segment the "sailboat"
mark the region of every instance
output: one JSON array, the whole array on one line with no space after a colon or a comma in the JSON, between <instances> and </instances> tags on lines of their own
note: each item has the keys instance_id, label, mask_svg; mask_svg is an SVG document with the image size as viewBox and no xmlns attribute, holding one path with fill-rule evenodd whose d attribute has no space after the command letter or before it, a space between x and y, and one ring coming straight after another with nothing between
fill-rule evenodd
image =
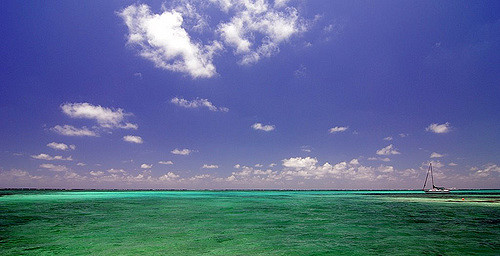
<instances>
[{"instance_id":1,"label":"sailboat","mask_svg":"<svg viewBox=\"0 0 500 256\"><path fill-rule=\"evenodd\" d=\"M433 172L432 167L432 163L430 163L429 166L426 177L423 187L423 191L426 193L431 194L445 194L450 193L450 190L443 187L437 187L434 185ZM430 173L432 184L432 188L430 189L425 189L426 184L429 176L429 172Z\"/></svg>"}]
</instances>

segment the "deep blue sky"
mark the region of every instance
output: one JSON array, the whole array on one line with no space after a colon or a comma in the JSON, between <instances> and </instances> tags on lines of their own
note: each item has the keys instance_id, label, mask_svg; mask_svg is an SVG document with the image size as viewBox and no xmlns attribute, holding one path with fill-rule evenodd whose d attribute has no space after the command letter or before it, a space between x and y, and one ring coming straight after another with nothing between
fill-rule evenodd
<instances>
[{"instance_id":1,"label":"deep blue sky","mask_svg":"<svg viewBox=\"0 0 500 256\"><path fill-rule=\"evenodd\" d=\"M238 52L234 42L224 37L222 26L250 12L250 8L236 2L226 10L215 1L165 1L46 1L42 2L4 1L0 3L2 39L0 65L0 187L168 188L421 188L428 162L433 161L439 185L468 188L499 188L500 120L500 1L290 1L282 5L269 1L260 2L267 8L262 13L251 13L254 24L239 29L253 45L246 53ZM141 56L141 51L154 51L161 58L173 53L171 42L179 49L189 47L170 35L167 23L158 23L159 30L149 30L155 23L150 18L162 14L178 14L184 21L178 29L186 32L193 45L206 46L216 41L221 46L204 60L215 67L216 71L204 76L192 75L201 69L176 70L161 67L150 58ZM64 106L81 107L84 102L93 111L106 110L127 113L118 124L100 123L95 113L85 117L64 113ZM125 21L125 10L138 11L141 3L149 6L149 13L132 21L145 39L140 42L130 40L131 28ZM296 13L293 31L279 39L286 27L274 20L270 28L257 22L269 17L293 18L292 11ZM64 136L53 127L65 125L92 130L99 136ZM269 38L275 50L263 55L258 47ZM46 145L53 142L76 146L74 150L55 149ZM242 59L250 53L261 54L257 61L245 64ZM187 3L195 7L197 17L181 11ZM126 135L140 136L143 143L133 143L123 140ZM206 23L200 30L191 26L199 17ZM190 149L190 155L172 154L173 149ZM268 131L251 128L257 123L270 126ZM203 100L212 103L217 111L200 105ZM119 128L126 123L137 124L137 129ZM174 98L183 99L186 104L171 103ZM151 39L169 46L160 49ZM329 133L334 126L344 131ZM173 64L173 59L163 59L166 64ZM59 155L70 160L53 159ZM431 124L443 129L432 130ZM173 161L160 165L159 161Z\"/></svg>"}]
</instances>

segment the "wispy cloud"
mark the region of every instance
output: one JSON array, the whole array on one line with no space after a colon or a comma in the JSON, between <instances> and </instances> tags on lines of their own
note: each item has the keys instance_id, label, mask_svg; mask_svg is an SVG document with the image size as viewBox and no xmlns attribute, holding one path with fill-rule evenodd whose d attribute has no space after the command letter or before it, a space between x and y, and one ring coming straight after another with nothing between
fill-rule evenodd
<instances>
[{"instance_id":1,"label":"wispy cloud","mask_svg":"<svg viewBox=\"0 0 500 256\"><path fill-rule=\"evenodd\" d=\"M73 160L71 156L65 158L61 156L55 155L57 156L51 156L47 154L42 153L37 155L32 155L31 157L35 159L43 160L47 160L51 161L56 160L68 161L72 161Z\"/></svg>"},{"instance_id":2,"label":"wispy cloud","mask_svg":"<svg viewBox=\"0 0 500 256\"><path fill-rule=\"evenodd\" d=\"M216 169L220 167L217 165L209 164L205 164L201 167L204 169Z\"/></svg>"},{"instance_id":3,"label":"wispy cloud","mask_svg":"<svg viewBox=\"0 0 500 256\"><path fill-rule=\"evenodd\" d=\"M73 126L69 125L59 126L61 125L56 125L55 127L51 128L51 130L61 135L68 136L86 136L97 137L98 135L95 131L89 130L87 127L77 128Z\"/></svg>"},{"instance_id":4,"label":"wispy cloud","mask_svg":"<svg viewBox=\"0 0 500 256\"><path fill-rule=\"evenodd\" d=\"M389 136L387 137L386 137L382 140L388 141L392 141L393 139L393 137Z\"/></svg>"},{"instance_id":5,"label":"wispy cloud","mask_svg":"<svg viewBox=\"0 0 500 256\"><path fill-rule=\"evenodd\" d=\"M63 150L63 151L71 149L71 150L75 150L76 148L76 146L74 145L67 145L63 143L62 143L50 142L52 143L48 143L47 146L53 149L58 150Z\"/></svg>"},{"instance_id":6,"label":"wispy cloud","mask_svg":"<svg viewBox=\"0 0 500 256\"><path fill-rule=\"evenodd\" d=\"M120 108L116 109L107 108L99 106L95 106L88 103L66 103L61 105L62 112L72 118L87 119L91 119L96 121L101 127L110 128L137 129L138 125L137 124L127 123L124 122L125 117L133 114L125 113L123 109Z\"/></svg>"},{"instance_id":7,"label":"wispy cloud","mask_svg":"<svg viewBox=\"0 0 500 256\"><path fill-rule=\"evenodd\" d=\"M104 175L104 172L102 171L90 171L89 174L93 176L100 176Z\"/></svg>"},{"instance_id":8,"label":"wispy cloud","mask_svg":"<svg viewBox=\"0 0 500 256\"><path fill-rule=\"evenodd\" d=\"M450 132L451 128L451 126L449 122L445 122L447 123L441 124L434 123L429 125L426 129L426 131L427 131L439 134L446 133Z\"/></svg>"},{"instance_id":9,"label":"wispy cloud","mask_svg":"<svg viewBox=\"0 0 500 256\"><path fill-rule=\"evenodd\" d=\"M108 173L117 174L121 173L125 173L127 172L122 169L116 169L112 168L107 170Z\"/></svg>"},{"instance_id":10,"label":"wispy cloud","mask_svg":"<svg viewBox=\"0 0 500 256\"><path fill-rule=\"evenodd\" d=\"M445 156L442 154L438 154L440 153L433 152L430 156L430 158L441 158Z\"/></svg>"},{"instance_id":11,"label":"wispy cloud","mask_svg":"<svg viewBox=\"0 0 500 256\"><path fill-rule=\"evenodd\" d=\"M174 163L171 161L160 161L157 163L161 164L166 165L171 165Z\"/></svg>"},{"instance_id":12,"label":"wispy cloud","mask_svg":"<svg viewBox=\"0 0 500 256\"><path fill-rule=\"evenodd\" d=\"M257 62L264 57L269 57L279 52L279 45L283 42L288 40L293 36L301 33L307 30L306 22L300 18L297 9L291 6L286 6L285 1L279 1L279 5L275 2L275 7L269 5L267 1L257 1L253 2L247 1L236 1L230 4L223 3L223 1L219 1L220 6L235 14L229 21L218 25L218 32L224 43L234 49L234 54L242 57L241 58L240 64L252 64ZM256 38L263 38L260 45L256 42Z\"/></svg>"},{"instance_id":13,"label":"wispy cloud","mask_svg":"<svg viewBox=\"0 0 500 256\"><path fill-rule=\"evenodd\" d=\"M307 69L304 65L300 65L300 67L296 70L294 72L294 76L298 78L302 78L306 77L307 73Z\"/></svg>"},{"instance_id":14,"label":"wispy cloud","mask_svg":"<svg viewBox=\"0 0 500 256\"><path fill-rule=\"evenodd\" d=\"M141 168L144 169L148 169L152 168L152 164L145 164L145 163L141 165Z\"/></svg>"},{"instance_id":15,"label":"wispy cloud","mask_svg":"<svg viewBox=\"0 0 500 256\"><path fill-rule=\"evenodd\" d=\"M48 169L52 171L59 172L67 171L69 169L66 166L62 165L46 164L41 164L40 167L43 168Z\"/></svg>"},{"instance_id":16,"label":"wispy cloud","mask_svg":"<svg viewBox=\"0 0 500 256\"><path fill-rule=\"evenodd\" d=\"M301 147L301 151L310 153L311 151L312 153L312 148L310 146L306 145L302 146Z\"/></svg>"},{"instance_id":17,"label":"wispy cloud","mask_svg":"<svg viewBox=\"0 0 500 256\"><path fill-rule=\"evenodd\" d=\"M379 155L393 155L402 154L396 150L392 144L389 145L381 149L376 151L376 154Z\"/></svg>"},{"instance_id":18,"label":"wispy cloud","mask_svg":"<svg viewBox=\"0 0 500 256\"><path fill-rule=\"evenodd\" d=\"M230 108L224 107L218 107L216 106L211 102L206 99L201 99L197 98L197 99L189 101L182 98L174 97L176 98L171 99L171 103L186 108L197 108L204 107L212 111L228 112Z\"/></svg>"},{"instance_id":19,"label":"wispy cloud","mask_svg":"<svg viewBox=\"0 0 500 256\"><path fill-rule=\"evenodd\" d=\"M385 158L381 157L370 157L366 160L374 161L378 161L389 162L391 161L390 158L386 157Z\"/></svg>"},{"instance_id":20,"label":"wispy cloud","mask_svg":"<svg viewBox=\"0 0 500 256\"><path fill-rule=\"evenodd\" d=\"M186 149L177 149L177 148L171 151L172 154L181 155L188 155L192 153L193 151L194 150Z\"/></svg>"},{"instance_id":21,"label":"wispy cloud","mask_svg":"<svg viewBox=\"0 0 500 256\"><path fill-rule=\"evenodd\" d=\"M341 126L337 126L335 127L334 127L330 129L329 128L329 133L336 133L343 132L349 129L348 128L346 125L345 127Z\"/></svg>"},{"instance_id":22,"label":"wispy cloud","mask_svg":"<svg viewBox=\"0 0 500 256\"><path fill-rule=\"evenodd\" d=\"M261 130L267 132L273 131L275 128L275 126L273 125L264 125L261 123L254 123L251 127L255 130Z\"/></svg>"},{"instance_id":23,"label":"wispy cloud","mask_svg":"<svg viewBox=\"0 0 500 256\"><path fill-rule=\"evenodd\" d=\"M142 144L143 143L143 139L139 136L127 135L123 137L123 140L127 142L139 144Z\"/></svg>"},{"instance_id":24,"label":"wispy cloud","mask_svg":"<svg viewBox=\"0 0 500 256\"><path fill-rule=\"evenodd\" d=\"M480 177L487 177L491 176L495 174L497 175L500 174L500 166L491 163L489 164L484 165L481 167L473 167L469 170L473 171L473 176Z\"/></svg>"}]
</instances>

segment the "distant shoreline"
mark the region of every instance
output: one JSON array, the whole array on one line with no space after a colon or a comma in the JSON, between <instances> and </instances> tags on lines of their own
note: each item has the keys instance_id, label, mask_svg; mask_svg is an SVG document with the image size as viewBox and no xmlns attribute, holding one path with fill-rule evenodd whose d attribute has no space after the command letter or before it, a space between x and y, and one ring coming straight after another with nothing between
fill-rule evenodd
<instances>
[{"instance_id":1,"label":"distant shoreline","mask_svg":"<svg viewBox=\"0 0 500 256\"><path fill-rule=\"evenodd\" d=\"M33 191L104 191L111 191L115 192L120 191L180 191L211 191L215 192L220 191L347 191L345 192L354 191L352 192L361 191L369 191L373 192L380 191L423 191L420 189L77 189L79 188L73 189L47 188L0 188L0 190L10 190ZM487 189L454 189L451 191L479 191L496 190L500 190L500 188L489 188Z\"/></svg>"}]
</instances>

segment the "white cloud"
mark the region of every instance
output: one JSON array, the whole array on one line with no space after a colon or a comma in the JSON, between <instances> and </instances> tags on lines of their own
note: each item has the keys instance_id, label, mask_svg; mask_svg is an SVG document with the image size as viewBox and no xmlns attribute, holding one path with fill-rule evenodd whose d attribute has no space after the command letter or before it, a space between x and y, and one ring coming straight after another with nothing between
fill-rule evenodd
<instances>
[{"instance_id":1,"label":"white cloud","mask_svg":"<svg viewBox=\"0 0 500 256\"><path fill-rule=\"evenodd\" d=\"M349 128L347 127L335 126L337 127L334 127L330 129L329 128L329 133L337 133L346 131Z\"/></svg>"},{"instance_id":2,"label":"white cloud","mask_svg":"<svg viewBox=\"0 0 500 256\"><path fill-rule=\"evenodd\" d=\"M274 125L263 125L260 123L254 123L251 127L255 130L260 130L268 132L272 131L276 128L275 127Z\"/></svg>"},{"instance_id":3,"label":"white cloud","mask_svg":"<svg viewBox=\"0 0 500 256\"><path fill-rule=\"evenodd\" d=\"M242 166L240 164L236 164L235 166L234 164L234 168L238 169Z\"/></svg>"},{"instance_id":4,"label":"white cloud","mask_svg":"<svg viewBox=\"0 0 500 256\"><path fill-rule=\"evenodd\" d=\"M392 144L391 144L386 147L376 151L376 154L379 155L391 155L402 154L396 150L393 146Z\"/></svg>"},{"instance_id":5,"label":"white cloud","mask_svg":"<svg viewBox=\"0 0 500 256\"><path fill-rule=\"evenodd\" d=\"M160 161L157 163L167 165L171 165L174 163L171 161Z\"/></svg>"},{"instance_id":6,"label":"white cloud","mask_svg":"<svg viewBox=\"0 0 500 256\"><path fill-rule=\"evenodd\" d=\"M333 31L334 27L334 26L333 24L329 24L329 25L324 27L323 30L323 31L328 33Z\"/></svg>"},{"instance_id":7,"label":"white cloud","mask_svg":"<svg viewBox=\"0 0 500 256\"><path fill-rule=\"evenodd\" d=\"M196 175L192 177L191 177L187 180L194 181L199 180L208 179L212 177L210 174L203 174L199 175Z\"/></svg>"},{"instance_id":8,"label":"white cloud","mask_svg":"<svg viewBox=\"0 0 500 256\"><path fill-rule=\"evenodd\" d=\"M407 169L400 171L399 172L401 176L406 177L417 178L421 172L422 171L415 170L417 169L410 168L408 169Z\"/></svg>"},{"instance_id":9,"label":"white cloud","mask_svg":"<svg viewBox=\"0 0 500 256\"><path fill-rule=\"evenodd\" d=\"M434 152L430 155L430 158L439 158L444 157L444 155Z\"/></svg>"},{"instance_id":10,"label":"white cloud","mask_svg":"<svg viewBox=\"0 0 500 256\"><path fill-rule=\"evenodd\" d=\"M330 164L328 162L322 165L317 165L318 161L316 158L306 157L307 158L297 157L292 157L294 158L282 159L283 166L287 168L281 172L280 175L283 179L288 180L294 179L295 177L299 177L307 179L313 178L314 179L319 179L323 178L327 176L335 177L339 177L340 174L348 169L353 169L346 162L342 162L337 164L333 166Z\"/></svg>"},{"instance_id":11,"label":"white cloud","mask_svg":"<svg viewBox=\"0 0 500 256\"><path fill-rule=\"evenodd\" d=\"M444 164L437 160L436 161L432 160L432 161L423 162L420 168L423 170L427 170L429 166L429 164L433 164L431 165L435 168L440 168L445 166Z\"/></svg>"},{"instance_id":12,"label":"white cloud","mask_svg":"<svg viewBox=\"0 0 500 256\"><path fill-rule=\"evenodd\" d=\"M61 156L55 155L57 156L51 156L47 154L42 153L38 155L32 155L31 157L35 159L43 160L47 160L51 161L54 160L71 161L73 160L71 156L65 158Z\"/></svg>"},{"instance_id":13,"label":"white cloud","mask_svg":"<svg viewBox=\"0 0 500 256\"><path fill-rule=\"evenodd\" d=\"M458 164L452 162L447 165L451 166L457 166Z\"/></svg>"},{"instance_id":14,"label":"white cloud","mask_svg":"<svg viewBox=\"0 0 500 256\"><path fill-rule=\"evenodd\" d=\"M204 164L202 168L205 169L216 169L220 167L217 165L212 165L214 164L208 165L209 164Z\"/></svg>"},{"instance_id":15,"label":"white cloud","mask_svg":"<svg viewBox=\"0 0 500 256\"><path fill-rule=\"evenodd\" d=\"M289 0L275 0L274 3L275 8L279 8L286 7L287 2L289 2Z\"/></svg>"},{"instance_id":16,"label":"white cloud","mask_svg":"<svg viewBox=\"0 0 500 256\"><path fill-rule=\"evenodd\" d=\"M130 123L127 123L120 125L119 128L126 129L131 129L136 130L138 129L138 125L136 124Z\"/></svg>"},{"instance_id":17,"label":"white cloud","mask_svg":"<svg viewBox=\"0 0 500 256\"><path fill-rule=\"evenodd\" d=\"M148 164L150 165L144 163L144 164L141 165L141 168L144 169L148 169L152 168L152 164Z\"/></svg>"},{"instance_id":18,"label":"white cloud","mask_svg":"<svg viewBox=\"0 0 500 256\"><path fill-rule=\"evenodd\" d=\"M291 158L282 160L282 162L283 166L291 168L311 168L316 165L318 161L317 160L316 158L306 157L307 158L298 157L294 157L296 158Z\"/></svg>"},{"instance_id":19,"label":"white cloud","mask_svg":"<svg viewBox=\"0 0 500 256\"><path fill-rule=\"evenodd\" d=\"M379 172L386 173L390 173L394 172L394 167L392 166L379 166L378 169Z\"/></svg>"},{"instance_id":20,"label":"white cloud","mask_svg":"<svg viewBox=\"0 0 500 256\"><path fill-rule=\"evenodd\" d=\"M426 131L427 131L440 134L442 133L446 133L450 132L451 128L450 123L446 122L447 123L441 124L434 123L429 125L426 129Z\"/></svg>"},{"instance_id":21,"label":"white cloud","mask_svg":"<svg viewBox=\"0 0 500 256\"><path fill-rule=\"evenodd\" d=\"M312 153L312 150L310 146L304 145L305 146L301 146L301 151L310 153L311 151Z\"/></svg>"},{"instance_id":22,"label":"white cloud","mask_svg":"<svg viewBox=\"0 0 500 256\"><path fill-rule=\"evenodd\" d=\"M107 172L109 173L116 174L123 173L123 174L127 172L122 169L115 169L111 168L113 169L108 169Z\"/></svg>"},{"instance_id":23,"label":"white cloud","mask_svg":"<svg viewBox=\"0 0 500 256\"><path fill-rule=\"evenodd\" d=\"M232 54L241 57L239 64L252 64L257 62L262 58L269 57L279 52L279 46L288 41L294 36L305 32L309 24L299 16L298 10L292 6L288 6L289 0L277 0L271 5L268 0L246 1L217 0L201 1L182 1L169 1L170 8L163 4L161 13L153 13L148 5L144 4L140 5L136 4L129 6L118 13L128 28L128 45L136 47L140 56L151 61L159 68L190 75L193 78L208 78L216 75L216 69L212 58L226 46L234 49ZM207 16L214 5L229 15L229 19L222 19L218 16ZM210 26L208 21L216 26L216 30L207 30Z\"/></svg>"},{"instance_id":24,"label":"white cloud","mask_svg":"<svg viewBox=\"0 0 500 256\"><path fill-rule=\"evenodd\" d=\"M159 177L159 180L162 181L170 181L175 180L179 178L179 175L176 174L172 172L169 172L164 175Z\"/></svg>"},{"instance_id":25,"label":"white cloud","mask_svg":"<svg viewBox=\"0 0 500 256\"><path fill-rule=\"evenodd\" d=\"M389 136L387 137L386 137L382 140L389 141L393 140L393 137Z\"/></svg>"},{"instance_id":26,"label":"white cloud","mask_svg":"<svg viewBox=\"0 0 500 256\"><path fill-rule=\"evenodd\" d=\"M261 164L256 164L255 163L254 167L260 168L264 166Z\"/></svg>"},{"instance_id":27,"label":"white cloud","mask_svg":"<svg viewBox=\"0 0 500 256\"><path fill-rule=\"evenodd\" d=\"M127 142L139 144L142 144L143 142L142 138L139 136L128 135L123 137L123 140Z\"/></svg>"},{"instance_id":28,"label":"white cloud","mask_svg":"<svg viewBox=\"0 0 500 256\"><path fill-rule=\"evenodd\" d=\"M119 14L123 19L128 28L128 44L138 46L141 56L155 63L156 67L166 69L172 71L185 73L194 78L208 78L216 75L216 69L212 62L213 55L224 47L216 40L212 44L206 45L202 45L198 40L193 41L187 31L182 27L184 19L182 13L177 10L165 10L160 14L156 14L152 13L148 5L143 4L141 5L131 5L124 9Z\"/></svg>"},{"instance_id":29,"label":"white cloud","mask_svg":"<svg viewBox=\"0 0 500 256\"><path fill-rule=\"evenodd\" d=\"M240 171L234 172L228 177L224 179L229 182L244 182L249 183L254 182L271 181L275 181L281 179L281 177L277 171L273 171L269 169L265 170L255 169L251 167L243 166Z\"/></svg>"},{"instance_id":30,"label":"white cloud","mask_svg":"<svg viewBox=\"0 0 500 256\"><path fill-rule=\"evenodd\" d=\"M500 172L500 166L498 166L495 164L490 163L490 164L485 165L480 168L476 167L471 168L471 171L474 171L473 175L479 177L488 177L493 175L496 174L498 175Z\"/></svg>"},{"instance_id":31,"label":"white cloud","mask_svg":"<svg viewBox=\"0 0 500 256\"><path fill-rule=\"evenodd\" d=\"M172 150L171 152L172 154L181 155L188 155L192 153L193 151L194 150L186 149L182 149L182 150L175 148L177 149Z\"/></svg>"},{"instance_id":32,"label":"white cloud","mask_svg":"<svg viewBox=\"0 0 500 256\"><path fill-rule=\"evenodd\" d=\"M70 136L91 136L95 137L99 135L96 132L92 131L85 127L79 128L69 125L59 126L61 125L56 125L55 127L51 128L51 130L61 135Z\"/></svg>"},{"instance_id":33,"label":"white cloud","mask_svg":"<svg viewBox=\"0 0 500 256\"><path fill-rule=\"evenodd\" d=\"M61 105L62 112L72 118L88 119L92 119L96 121L101 127L110 128L136 129L138 128L137 124L124 123L125 116L132 115L129 113L125 113L123 109L112 109L99 106L95 106L88 103L66 103Z\"/></svg>"},{"instance_id":34,"label":"white cloud","mask_svg":"<svg viewBox=\"0 0 500 256\"><path fill-rule=\"evenodd\" d=\"M198 98L194 100L190 101L180 98L174 97L176 98L171 99L171 103L186 108L194 108L205 107L209 109L211 111L216 111L227 112L230 110L226 107L218 107L206 99L200 99Z\"/></svg>"},{"instance_id":35,"label":"white cloud","mask_svg":"<svg viewBox=\"0 0 500 256\"><path fill-rule=\"evenodd\" d=\"M271 163L271 165L270 163L268 167L272 168L272 167L276 166L276 163Z\"/></svg>"},{"instance_id":36,"label":"white cloud","mask_svg":"<svg viewBox=\"0 0 500 256\"><path fill-rule=\"evenodd\" d=\"M267 1L236 1L229 4L218 1L223 9L234 11L235 15L229 21L218 25L218 31L224 43L234 48L234 54L242 57L240 64L252 64L257 62L263 57L269 57L280 51L278 45L288 40L293 36L306 31L306 26L304 21L299 18L298 11L293 7L285 7L286 1L275 2L275 7L284 9L279 10L269 5ZM261 38L260 44L254 41L259 38Z\"/></svg>"},{"instance_id":37,"label":"white cloud","mask_svg":"<svg viewBox=\"0 0 500 256\"><path fill-rule=\"evenodd\" d=\"M77 163L77 166L87 166L85 165L87 164L81 162Z\"/></svg>"},{"instance_id":38,"label":"white cloud","mask_svg":"<svg viewBox=\"0 0 500 256\"><path fill-rule=\"evenodd\" d=\"M104 172L100 171L90 171L89 174L93 176L100 176L104 175Z\"/></svg>"},{"instance_id":39,"label":"white cloud","mask_svg":"<svg viewBox=\"0 0 500 256\"><path fill-rule=\"evenodd\" d=\"M386 158L378 157L380 158L374 157L370 157L366 160L374 161L378 161L389 162L391 161L390 158L384 157Z\"/></svg>"},{"instance_id":40,"label":"white cloud","mask_svg":"<svg viewBox=\"0 0 500 256\"><path fill-rule=\"evenodd\" d=\"M306 77L307 73L307 68L303 65L301 65L298 69L294 71L294 76L298 78L302 78Z\"/></svg>"},{"instance_id":41,"label":"white cloud","mask_svg":"<svg viewBox=\"0 0 500 256\"><path fill-rule=\"evenodd\" d=\"M297 177L307 179L322 179L327 177L337 179L364 180L393 179L393 177L388 175L394 171L393 166L386 166L382 165L378 167L365 166L361 165L357 159L354 159L349 162L342 162L332 165L327 162L322 165L318 165L317 159L308 157L305 158L297 157L282 160L285 169L277 175L280 179L291 180Z\"/></svg>"},{"instance_id":42,"label":"white cloud","mask_svg":"<svg viewBox=\"0 0 500 256\"><path fill-rule=\"evenodd\" d=\"M31 182L35 182L43 178L41 177L43 176L37 176L31 175L27 172L22 170L16 169L12 169L8 171L2 170L0 168L0 182L2 182L2 187L15 187L26 186L24 185ZM16 185L16 183L18 184L20 185Z\"/></svg>"},{"instance_id":43,"label":"white cloud","mask_svg":"<svg viewBox=\"0 0 500 256\"><path fill-rule=\"evenodd\" d=\"M76 149L76 146L74 145L67 145L63 143L60 143L52 142L48 144L47 145L47 146L53 149L58 150L64 150L64 151L69 149L74 150Z\"/></svg>"},{"instance_id":44,"label":"white cloud","mask_svg":"<svg viewBox=\"0 0 500 256\"><path fill-rule=\"evenodd\" d=\"M48 170L59 172L66 171L69 169L66 166L62 165L46 164L41 164L40 166L41 168L50 169Z\"/></svg>"},{"instance_id":45,"label":"white cloud","mask_svg":"<svg viewBox=\"0 0 500 256\"><path fill-rule=\"evenodd\" d=\"M399 136L402 138L410 136L408 135L410 134L400 133Z\"/></svg>"}]
</instances>

